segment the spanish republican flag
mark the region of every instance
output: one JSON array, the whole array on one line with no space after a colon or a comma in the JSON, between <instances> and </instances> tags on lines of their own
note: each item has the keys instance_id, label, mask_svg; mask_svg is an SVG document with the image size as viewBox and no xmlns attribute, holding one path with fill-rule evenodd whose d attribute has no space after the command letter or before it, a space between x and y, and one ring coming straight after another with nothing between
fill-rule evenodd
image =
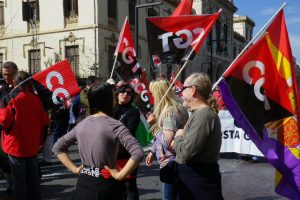
<instances>
[{"instance_id":1,"label":"spanish republican flag","mask_svg":"<svg viewBox=\"0 0 300 200\"><path fill-rule=\"evenodd\" d=\"M270 40L271 36L266 33L263 37L242 55L224 75L222 80L220 81L219 86L225 104L239 126L246 132L253 142L263 154L270 164L278 171L280 175L277 182L275 191L279 194L295 200L299 199L300 193L300 141L297 116L298 112L296 108L295 101L291 101L291 94L294 90L287 80L286 76L283 76L284 70L280 69L274 59L274 55L270 47ZM293 72L290 65L289 69L292 74Z\"/></svg>"},{"instance_id":2,"label":"spanish republican flag","mask_svg":"<svg viewBox=\"0 0 300 200\"><path fill-rule=\"evenodd\" d=\"M300 198L300 143L299 122L300 118L299 113L299 98L293 57L289 40L287 28L286 27L284 11L282 9L273 21L268 28L267 31L269 35L267 38L268 44L270 49L278 71L282 79L284 79L287 87L288 96L292 107L292 116L286 119L282 125L281 132L277 136L278 141L284 146L291 157L287 157L283 158L287 161L290 160L290 161L295 160L295 163L290 162L290 166L293 170L289 170L290 176L286 176L279 170L277 170L276 177L276 192L285 196L291 199ZM292 173L295 170L298 170L296 174Z\"/></svg>"}]
</instances>

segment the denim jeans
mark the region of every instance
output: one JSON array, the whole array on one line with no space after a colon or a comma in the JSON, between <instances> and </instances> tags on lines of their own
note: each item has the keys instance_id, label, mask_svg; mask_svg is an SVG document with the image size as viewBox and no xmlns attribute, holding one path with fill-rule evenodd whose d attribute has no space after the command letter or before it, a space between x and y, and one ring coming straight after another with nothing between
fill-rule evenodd
<instances>
[{"instance_id":1,"label":"denim jeans","mask_svg":"<svg viewBox=\"0 0 300 200\"><path fill-rule=\"evenodd\" d=\"M11 172L13 185L13 196L15 200L40 200L41 198L40 179L39 175L39 171L37 159L36 157L22 158L15 157L11 155L8 155L9 159L9 163L11 168Z\"/></svg>"},{"instance_id":2,"label":"denim jeans","mask_svg":"<svg viewBox=\"0 0 300 200\"><path fill-rule=\"evenodd\" d=\"M67 133L69 124L68 121L56 120L58 121L54 121L54 127L52 133L53 140L53 144L55 144L58 139Z\"/></svg>"},{"instance_id":3,"label":"denim jeans","mask_svg":"<svg viewBox=\"0 0 300 200\"><path fill-rule=\"evenodd\" d=\"M175 185L174 184L164 183L162 181L163 193L163 200L176 200L177 198L177 193L175 189Z\"/></svg>"}]
</instances>

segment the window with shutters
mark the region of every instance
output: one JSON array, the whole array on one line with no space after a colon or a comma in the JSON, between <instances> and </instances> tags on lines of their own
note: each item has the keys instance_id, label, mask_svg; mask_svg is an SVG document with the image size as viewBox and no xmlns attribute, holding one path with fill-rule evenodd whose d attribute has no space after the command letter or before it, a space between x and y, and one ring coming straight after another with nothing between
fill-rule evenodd
<instances>
[{"instance_id":1,"label":"window with shutters","mask_svg":"<svg viewBox=\"0 0 300 200\"><path fill-rule=\"evenodd\" d=\"M77 23L78 21L78 0L63 0L63 4L64 14L66 24L70 24Z\"/></svg>"},{"instance_id":2,"label":"window with shutters","mask_svg":"<svg viewBox=\"0 0 300 200\"><path fill-rule=\"evenodd\" d=\"M113 25L117 25L117 0L107 0L107 2L108 8L107 6L108 14L108 24Z\"/></svg>"},{"instance_id":3,"label":"window with shutters","mask_svg":"<svg viewBox=\"0 0 300 200\"><path fill-rule=\"evenodd\" d=\"M69 62L72 68L73 74L74 72L75 76L78 76L79 74L79 47L78 45L75 45L71 46L66 46L65 49L65 57Z\"/></svg>"},{"instance_id":4,"label":"window with shutters","mask_svg":"<svg viewBox=\"0 0 300 200\"><path fill-rule=\"evenodd\" d=\"M36 24L39 23L39 0L29 0L25 1L22 1L23 20L24 21L31 22Z\"/></svg>"},{"instance_id":5,"label":"window with shutters","mask_svg":"<svg viewBox=\"0 0 300 200\"><path fill-rule=\"evenodd\" d=\"M28 54L29 56L28 55L29 63L29 70L28 70L31 75L35 74L41 71L41 58L40 49L35 49L37 50L29 50Z\"/></svg>"},{"instance_id":6,"label":"window with shutters","mask_svg":"<svg viewBox=\"0 0 300 200\"><path fill-rule=\"evenodd\" d=\"M4 16L4 2L2 1L0 1L0 26L4 26L5 25Z\"/></svg>"},{"instance_id":7,"label":"window with shutters","mask_svg":"<svg viewBox=\"0 0 300 200\"><path fill-rule=\"evenodd\" d=\"M27 31L30 32L34 32L39 30L39 0L29 0L25 1L22 1L22 7L23 21L27 21L28 22L27 27Z\"/></svg>"}]
</instances>

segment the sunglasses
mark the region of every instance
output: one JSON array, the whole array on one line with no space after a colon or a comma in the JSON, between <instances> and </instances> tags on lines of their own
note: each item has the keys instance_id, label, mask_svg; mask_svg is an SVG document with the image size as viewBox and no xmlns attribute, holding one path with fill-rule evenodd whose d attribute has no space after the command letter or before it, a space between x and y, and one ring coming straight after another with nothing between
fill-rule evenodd
<instances>
[{"instance_id":1,"label":"sunglasses","mask_svg":"<svg viewBox=\"0 0 300 200\"><path fill-rule=\"evenodd\" d=\"M128 96L133 96L134 94L134 92L129 88L120 88L120 90L119 88L117 92L120 93L126 93L126 91Z\"/></svg>"}]
</instances>

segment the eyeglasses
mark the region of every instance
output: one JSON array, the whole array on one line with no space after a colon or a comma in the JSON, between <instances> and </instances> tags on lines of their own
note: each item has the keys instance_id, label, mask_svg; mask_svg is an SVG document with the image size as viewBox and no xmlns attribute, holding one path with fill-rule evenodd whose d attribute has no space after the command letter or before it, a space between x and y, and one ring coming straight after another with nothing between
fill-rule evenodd
<instances>
[{"instance_id":1,"label":"eyeglasses","mask_svg":"<svg viewBox=\"0 0 300 200\"><path fill-rule=\"evenodd\" d=\"M180 91L181 94L185 89L193 87L197 87L195 85L191 85L189 86L183 86Z\"/></svg>"}]
</instances>

